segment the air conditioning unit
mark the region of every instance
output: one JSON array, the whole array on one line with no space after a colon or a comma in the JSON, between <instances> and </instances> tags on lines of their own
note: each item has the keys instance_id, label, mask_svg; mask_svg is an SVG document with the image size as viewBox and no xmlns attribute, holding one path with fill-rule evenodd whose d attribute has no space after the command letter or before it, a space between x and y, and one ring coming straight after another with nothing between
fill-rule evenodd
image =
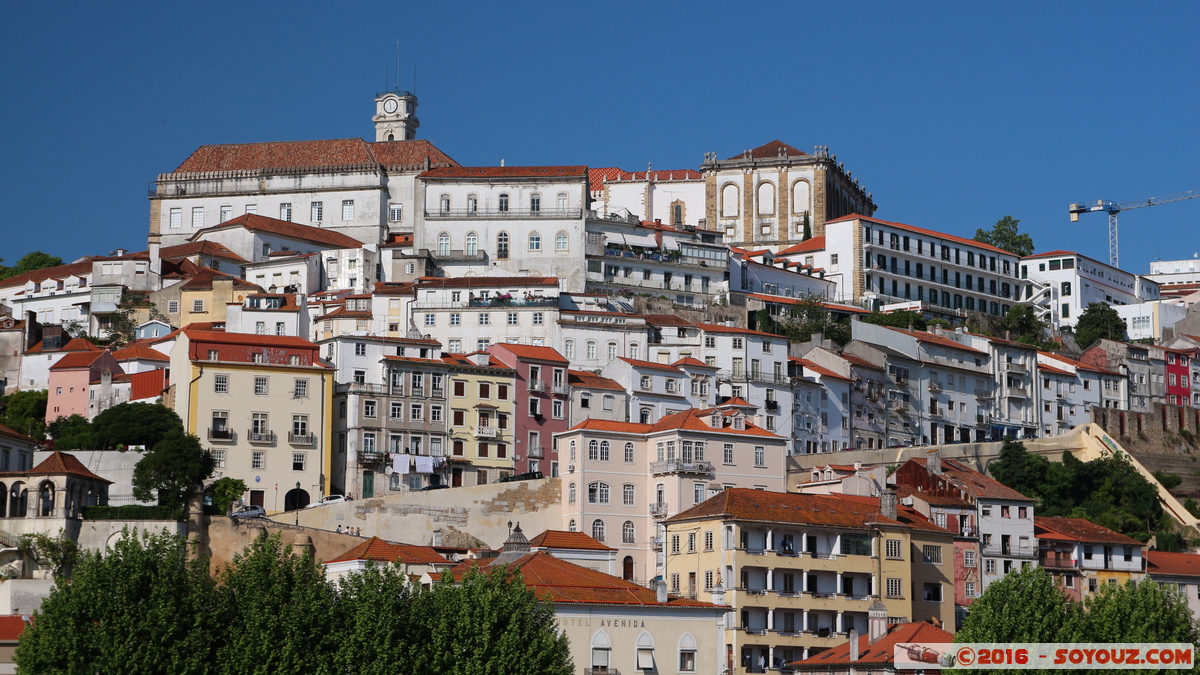
<instances>
[{"instance_id":1,"label":"air conditioning unit","mask_svg":"<svg viewBox=\"0 0 1200 675\"><path fill-rule=\"evenodd\" d=\"M911 507L914 505L914 501L913 497L909 496L908 497L904 497L899 500L900 504Z\"/></svg>"},{"instance_id":2,"label":"air conditioning unit","mask_svg":"<svg viewBox=\"0 0 1200 675\"><path fill-rule=\"evenodd\" d=\"M575 465L572 464L567 466L567 473L574 473L575 471Z\"/></svg>"},{"instance_id":3,"label":"air conditioning unit","mask_svg":"<svg viewBox=\"0 0 1200 675\"><path fill-rule=\"evenodd\" d=\"M514 461L521 461L522 457L523 456L518 455L514 455Z\"/></svg>"}]
</instances>

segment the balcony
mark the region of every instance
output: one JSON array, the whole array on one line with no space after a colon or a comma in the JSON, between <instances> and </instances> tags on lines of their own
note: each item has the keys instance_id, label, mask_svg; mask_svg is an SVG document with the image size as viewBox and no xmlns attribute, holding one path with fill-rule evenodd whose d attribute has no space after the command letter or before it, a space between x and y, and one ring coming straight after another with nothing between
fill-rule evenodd
<instances>
[{"instance_id":1,"label":"balcony","mask_svg":"<svg viewBox=\"0 0 1200 675\"><path fill-rule=\"evenodd\" d=\"M288 440L290 444L307 445L313 445L316 441L316 435L313 433L300 433L288 432Z\"/></svg>"},{"instance_id":2,"label":"balcony","mask_svg":"<svg viewBox=\"0 0 1200 675\"><path fill-rule=\"evenodd\" d=\"M1011 362L1005 364L1005 369L1007 372L1024 374L1029 372L1027 367L1019 363Z\"/></svg>"},{"instance_id":3,"label":"balcony","mask_svg":"<svg viewBox=\"0 0 1200 675\"><path fill-rule=\"evenodd\" d=\"M653 503L649 505L649 512L652 517L665 517L667 514L667 505L664 503Z\"/></svg>"},{"instance_id":4,"label":"balcony","mask_svg":"<svg viewBox=\"0 0 1200 675\"><path fill-rule=\"evenodd\" d=\"M535 209L509 209L489 208L465 209L446 209L430 211L425 210L425 219L430 220L461 219L468 220L527 219L583 219L583 209L578 208L572 209L543 208Z\"/></svg>"},{"instance_id":5,"label":"balcony","mask_svg":"<svg viewBox=\"0 0 1200 675\"><path fill-rule=\"evenodd\" d=\"M650 546L652 550L659 551L663 551L663 538L657 537L651 537L649 541Z\"/></svg>"},{"instance_id":6,"label":"balcony","mask_svg":"<svg viewBox=\"0 0 1200 675\"><path fill-rule=\"evenodd\" d=\"M530 293L518 299L507 294L491 297L470 297L464 301L449 301L437 299L420 301L414 304L415 309L449 309L494 308L555 307L560 306L557 295L550 297L538 295Z\"/></svg>"},{"instance_id":7,"label":"balcony","mask_svg":"<svg viewBox=\"0 0 1200 675\"><path fill-rule=\"evenodd\" d=\"M976 414L975 421L976 419L976 426L981 427L987 427L990 423L986 415L982 414Z\"/></svg>"},{"instance_id":8,"label":"balcony","mask_svg":"<svg viewBox=\"0 0 1200 675\"><path fill-rule=\"evenodd\" d=\"M486 253L477 250L472 253L466 252L462 250L440 249L435 249L428 252L429 257L441 262L484 262L486 259Z\"/></svg>"},{"instance_id":9,"label":"balcony","mask_svg":"<svg viewBox=\"0 0 1200 675\"><path fill-rule=\"evenodd\" d=\"M251 430L247 432L247 441L251 443L260 444L274 444L276 441L276 436L273 432L266 430L257 431Z\"/></svg>"},{"instance_id":10,"label":"balcony","mask_svg":"<svg viewBox=\"0 0 1200 675\"><path fill-rule=\"evenodd\" d=\"M771 412L778 413L780 408L778 401L771 400L764 402L764 408L766 412Z\"/></svg>"},{"instance_id":11,"label":"balcony","mask_svg":"<svg viewBox=\"0 0 1200 675\"><path fill-rule=\"evenodd\" d=\"M930 380L928 387L929 391L935 393L942 393L944 389L941 382Z\"/></svg>"},{"instance_id":12,"label":"balcony","mask_svg":"<svg viewBox=\"0 0 1200 675\"><path fill-rule=\"evenodd\" d=\"M443 388L432 388L430 397L436 399L442 399L446 398L445 389Z\"/></svg>"},{"instance_id":13,"label":"balcony","mask_svg":"<svg viewBox=\"0 0 1200 675\"><path fill-rule=\"evenodd\" d=\"M1013 398L1028 398L1028 392L1025 388L1021 387L1006 386L1004 389L1004 395Z\"/></svg>"},{"instance_id":14,"label":"balcony","mask_svg":"<svg viewBox=\"0 0 1200 675\"><path fill-rule=\"evenodd\" d=\"M389 395L389 385L379 384L371 384L359 382L349 382L335 385L335 394L341 394L345 393L362 394ZM403 392L397 392L398 396Z\"/></svg>"},{"instance_id":15,"label":"balcony","mask_svg":"<svg viewBox=\"0 0 1200 675\"><path fill-rule=\"evenodd\" d=\"M747 372L734 370L736 371L721 371L716 374L719 381L742 382L758 382L772 384L784 384L790 382L789 377L781 373L777 374L758 371L751 371Z\"/></svg>"},{"instance_id":16,"label":"balcony","mask_svg":"<svg viewBox=\"0 0 1200 675\"><path fill-rule=\"evenodd\" d=\"M497 427L489 426L478 426L475 431L475 436L479 438L487 438L492 439L499 438L501 434L501 430Z\"/></svg>"},{"instance_id":17,"label":"balcony","mask_svg":"<svg viewBox=\"0 0 1200 675\"><path fill-rule=\"evenodd\" d=\"M650 467L653 474L658 475L683 473L694 474L712 474L714 471L713 463L706 461L685 462L678 460L668 460L659 462L652 462Z\"/></svg>"},{"instance_id":18,"label":"balcony","mask_svg":"<svg viewBox=\"0 0 1200 675\"><path fill-rule=\"evenodd\" d=\"M929 417L945 418L945 414L943 409L939 407L934 407L929 410Z\"/></svg>"},{"instance_id":19,"label":"balcony","mask_svg":"<svg viewBox=\"0 0 1200 675\"><path fill-rule=\"evenodd\" d=\"M529 458L540 458L544 457L545 450L544 446L538 445L528 446L528 454L527 452Z\"/></svg>"},{"instance_id":20,"label":"balcony","mask_svg":"<svg viewBox=\"0 0 1200 675\"><path fill-rule=\"evenodd\" d=\"M209 428L208 430L207 437L209 441L218 442L225 442L232 443L236 442L236 434L232 429L226 428Z\"/></svg>"},{"instance_id":21,"label":"balcony","mask_svg":"<svg viewBox=\"0 0 1200 675\"><path fill-rule=\"evenodd\" d=\"M528 391L534 393L544 393L546 390L546 385L545 381L538 379L528 380Z\"/></svg>"},{"instance_id":22,"label":"balcony","mask_svg":"<svg viewBox=\"0 0 1200 675\"><path fill-rule=\"evenodd\" d=\"M358 453L358 460L360 465L377 465L384 462L384 453L376 451L360 450Z\"/></svg>"},{"instance_id":23,"label":"balcony","mask_svg":"<svg viewBox=\"0 0 1200 675\"><path fill-rule=\"evenodd\" d=\"M890 411L906 411L911 404L900 399L889 399L886 404L887 409Z\"/></svg>"},{"instance_id":24,"label":"balcony","mask_svg":"<svg viewBox=\"0 0 1200 675\"><path fill-rule=\"evenodd\" d=\"M583 668L583 675L621 675L619 670L615 668L602 667Z\"/></svg>"},{"instance_id":25,"label":"balcony","mask_svg":"<svg viewBox=\"0 0 1200 675\"><path fill-rule=\"evenodd\" d=\"M1025 547L1013 546L994 546L981 547L981 555L997 557L1033 558L1038 556L1039 552L1036 548L1029 546Z\"/></svg>"},{"instance_id":26,"label":"balcony","mask_svg":"<svg viewBox=\"0 0 1200 675\"><path fill-rule=\"evenodd\" d=\"M974 389L974 394L977 399L990 399L992 395L991 390L985 389Z\"/></svg>"},{"instance_id":27,"label":"balcony","mask_svg":"<svg viewBox=\"0 0 1200 675\"><path fill-rule=\"evenodd\" d=\"M552 385L552 393L555 395L567 395L569 392L569 387L564 383L556 383Z\"/></svg>"},{"instance_id":28,"label":"balcony","mask_svg":"<svg viewBox=\"0 0 1200 675\"><path fill-rule=\"evenodd\" d=\"M1062 555L1051 555L1044 553L1039 558L1040 566L1055 569L1076 569L1076 563L1071 558L1069 552Z\"/></svg>"}]
</instances>

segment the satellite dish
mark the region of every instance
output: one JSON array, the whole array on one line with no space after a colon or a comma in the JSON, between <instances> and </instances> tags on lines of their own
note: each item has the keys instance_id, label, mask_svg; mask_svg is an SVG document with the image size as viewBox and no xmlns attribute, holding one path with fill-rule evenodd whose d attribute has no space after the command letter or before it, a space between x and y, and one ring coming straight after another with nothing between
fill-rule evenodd
<instances>
[{"instance_id":1,"label":"satellite dish","mask_svg":"<svg viewBox=\"0 0 1200 675\"><path fill-rule=\"evenodd\" d=\"M389 476L393 474L394 470L392 466L387 466L385 469L385 474Z\"/></svg>"}]
</instances>

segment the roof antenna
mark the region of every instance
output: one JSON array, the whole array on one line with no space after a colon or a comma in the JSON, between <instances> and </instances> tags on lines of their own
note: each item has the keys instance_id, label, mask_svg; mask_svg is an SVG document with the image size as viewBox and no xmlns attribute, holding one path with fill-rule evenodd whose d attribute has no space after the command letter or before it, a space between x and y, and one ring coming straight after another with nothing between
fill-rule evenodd
<instances>
[{"instance_id":1,"label":"roof antenna","mask_svg":"<svg viewBox=\"0 0 1200 675\"><path fill-rule=\"evenodd\" d=\"M396 89L399 89L398 81L400 68L400 42L397 38L396 45L397 73Z\"/></svg>"},{"instance_id":2,"label":"roof antenna","mask_svg":"<svg viewBox=\"0 0 1200 675\"><path fill-rule=\"evenodd\" d=\"M414 61L413 74L413 89L412 93L416 96L417 90L417 65Z\"/></svg>"}]
</instances>

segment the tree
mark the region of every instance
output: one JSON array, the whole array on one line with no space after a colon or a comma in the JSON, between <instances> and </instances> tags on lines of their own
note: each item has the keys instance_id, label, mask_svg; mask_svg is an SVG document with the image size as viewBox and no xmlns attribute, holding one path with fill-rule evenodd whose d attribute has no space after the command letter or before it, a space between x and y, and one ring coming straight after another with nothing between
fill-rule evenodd
<instances>
[{"instance_id":1,"label":"tree","mask_svg":"<svg viewBox=\"0 0 1200 675\"><path fill-rule=\"evenodd\" d=\"M233 503L239 500L249 487L243 480L226 476L215 481L211 487L213 505L223 513L227 512Z\"/></svg>"},{"instance_id":2,"label":"tree","mask_svg":"<svg viewBox=\"0 0 1200 675\"><path fill-rule=\"evenodd\" d=\"M3 407L3 413L0 417L0 423L14 430L27 435L39 441L45 440L45 419L48 397L48 390L21 390L0 398L0 403Z\"/></svg>"},{"instance_id":3,"label":"tree","mask_svg":"<svg viewBox=\"0 0 1200 675\"><path fill-rule=\"evenodd\" d=\"M54 449L62 451L92 449L93 445L92 424L83 416L77 413L66 417L59 417L49 424L47 431L54 444Z\"/></svg>"},{"instance_id":4,"label":"tree","mask_svg":"<svg viewBox=\"0 0 1200 675\"><path fill-rule=\"evenodd\" d=\"M62 265L64 261L59 257L49 255L38 250L29 253L20 258L16 265L10 268L0 265L0 280L5 279L39 269L43 269Z\"/></svg>"},{"instance_id":5,"label":"tree","mask_svg":"<svg viewBox=\"0 0 1200 675\"><path fill-rule=\"evenodd\" d=\"M1102 338L1115 341L1124 341L1126 337L1126 326L1125 322L1111 305L1095 302L1090 304L1078 318L1075 328L1075 340L1080 349L1086 349Z\"/></svg>"},{"instance_id":6,"label":"tree","mask_svg":"<svg viewBox=\"0 0 1200 675\"><path fill-rule=\"evenodd\" d=\"M433 672L430 666L432 660L427 648L432 638L430 617L433 613L432 593L412 583L399 566L372 564L360 572L343 576L340 582L340 612L344 622L345 634L338 642L338 649L334 659L336 672L353 672L363 675L392 675L396 673Z\"/></svg>"},{"instance_id":7,"label":"tree","mask_svg":"<svg viewBox=\"0 0 1200 675\"><path fill-rule=\"evenodd\" d=\"M43 533L30 533L21 535L18 546L19 551L31 558L40 566L49 570L52 578L57 579L69 577L73 567L78 562L80 550L78 544L73 540L66 537L64 529L60 528L57 538Z\"/></svg>"},{"instance_id":8,"label":"tree","mask_svg":"<svg viewBox=\"0 0 1200 675\"><path fill-rule=\"evenodd\" d=\"M920 312L905 310L885 313L876 311L860 318L863 322L890 327L923 331L928 328L928 322Z\"/></svg>"},{"instance_id":9,"label":"tree","mask_svg":"<svg viewBox=\"0 0 1200 675\"><path fill-rule=\"evenodd\" d=\"M171 409L159 403L123 403L106 410L97 415L91 424L96 449L102 450L123 449L129 446L143 446L150 448L174 431L182 431L183 427L179 416Z\"/></svg>"},{"instance_id":10,"label":"tree","mask_svg":"<svg viewBox=\"0 0 1200 675\"><path fill-rule=\"evenodd\" d=\"M299 555L281 544L280 535L256 538L220 575L221 605L220 612L224 629L213 673L239 675L246 673L296 674L314 672L331 672L334 653L338 651L343 622L333 587L325 580L323 567L309 554Z\"/></svg>"},{"instance_id":11,"label":"tree","mask_svg":"<svg viewBox=\"0 0 1200 675\"><path fill-rule=\"evenodd\" d=\"M802 215L803 233L802 240L806 241L812 238L811 224L809 214L806 210Z\"/></svg>"},{"instance_id":12,"label":"tree","mask_svg":"<svg viewBox=\"0 0 1200 675\"><path fill-rule=\"evenodd\" d=\"M211 453L201 447L199 439L195 435L187 434L182 429L171 432L156 444L135 466L132 480L133 494L138 500L149 501L157 494L159 505L181 507L194 495L199 485L212 474L215 464Z\"/></svg>"},{"instance_id":13,"label":"tree","mask_svg":"<svg viewBox=\"0 0 1200 675\"><path fill-rule=\"evenodd\" d=\"M999 482L1031 498L1041 498L1049 461L1043 456L1027 452L1023 443L1014 439L1007 439L1002 445L999 458L987 466L988 472Z\"/></svg>"},{"instance_id":14,"label":"tree","mask_svg":"<svg viewBox=\"0 0 1200 675\"><path fill-rule=\"evenodd\" d=\"M1052 578L1041 566L1012 572L990 584L982 596L975 600L960 631L955 636L955 642L1067 642L1066 637L1072 634L1079 609L1054 583Z\"/></svg>"},{"instance_id":15,"label":"tree","mask_svg":"<svg viewBox=\"0 0 1200 675\"><path fill-rule=\"evenodd\" d=\"M1182 477L1177 474L1171 473L1166 473L1160 470L1156 470L1153 474L1155 478L1165 489L1170 490L1180 485L1182 481Z\"/></svg>"},{"instance_id":16,"label":"tree","mask_svg":"<svg viewBox=\"0 0 1200 675\"><path fill-rule=\"evenodd\" d=\"M220 627L211 608L216 607L215 588L203 559L189 562L183 538L165 533L151 534L125 530L121 539L105 551L85 551L76 565L71 583L57 583L31 625L24 631L16 650L16 660L21 673L126 673L134 675L164 673L197 674L209 672Z\"/></svg>"},{"instance_id":17,"label":"tree","mask_svg":"<svg viewBox=\"0 0 1200 675\"><path fill-rule=\"evenodd\" d=\"M1019 257L1026 257L1032 255L1034 251L1034 244L1030 235L1018 231L1019 220L1007 215L997 221L991 230L977 229L974 240L1005 250Z\"/></svg>"},{"instance_id":18,"label":"tree","mask_svg":"<svg viewBox=\"0 0 1200 675\"><path fill-rule=\"evenodd\" d=\"M1088 596L1085 602L1086 611L1076 617L1077 625L1072 641L1111 643L1196 643L1198 636L1186 598L1175 584L1161 585L1149 580L1141 583L1128 582L1120 585L1104 585L1099 591Z\"/></svg>"},{"instance_id":19,"label":"tree","mask_svg":"<svg viewBox=\"0 0 1200 675\"><path fill-rule=\"evenodd\" d=\"M781 316L777 325L777 333L784 336L792 342L805 342L811 340L814 333L819 333L842 346L851 340L851 330L848 322L837 322L833 320L832 314L826 305L826 299L818 294L805 294L796 304L791 306L786 314Z\"/></svg>"}]
</instances>

